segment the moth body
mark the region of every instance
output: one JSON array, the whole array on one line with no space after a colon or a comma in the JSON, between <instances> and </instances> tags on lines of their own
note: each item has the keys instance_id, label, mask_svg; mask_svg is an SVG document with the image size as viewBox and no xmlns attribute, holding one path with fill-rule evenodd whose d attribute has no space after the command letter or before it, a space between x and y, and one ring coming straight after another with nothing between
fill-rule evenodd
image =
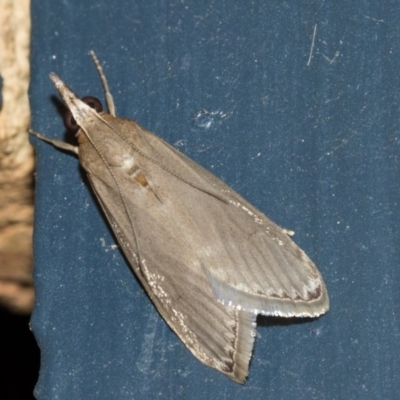
<instances>
[{"instance_id":1,"label":"moth body","mask_svg":"<svg viewBox=\"0 0 400 400\"><path fill-rule=\"evenodd\" d=\"M327 291L321 275L311 260L290 238L288 232L275 224L222 181L133 120L116 117L111 105L111 114L96 110L79 99L54 73L51 78L73 116L72 122L77 124L78 150L72 146L36 135L58 147L77 152L101 206L132 268L159 312L168 324L196 357L205 364L218 370L237 382L244 383L254 343L257 314L285 317L316 317L326 312L329 307Z\"/></svg>"}]
</instances>

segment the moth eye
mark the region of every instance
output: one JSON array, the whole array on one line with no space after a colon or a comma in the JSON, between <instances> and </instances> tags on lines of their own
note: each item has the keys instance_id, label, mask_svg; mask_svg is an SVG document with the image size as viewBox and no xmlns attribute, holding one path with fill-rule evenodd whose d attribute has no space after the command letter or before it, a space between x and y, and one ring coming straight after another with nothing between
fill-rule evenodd
<instances>
[{"instance_id":1,"label":"moth eye","mask_svg":"<svg viewBox=\"0 0 400 400\"><path fill-rule=\"evenodd\" d=\"M79 129L80 128L72 114L70 110L69 109L65 111L63 119L64 125L67 129L68 130L73 133L76 133Z\"/></svg>"},{"instance_id":2,"label":"moth eye","mask_svg":"<svg viewBox=\"0 0 400 400\"><path fill-rule=\"evenodd\" d=\"M83 97L81 100L92 108L97 112L101 112L103 109L102 104L97 98L90 96L85 96L87 97Z\"/></svg>"},{"instance_id":3,"label":"moth eye","mask_svg":"<svg viewBox=\"0 0 400 400\"><path fill-rule=\"evenodd\" d=\"M80 127L79 126L73 116L70 110L69 109L65 111L64 116L64 124L67 129L71 132L74 133L78 131ZM81 100L92 108L97 112L101 112L103 109L101 102L96 98L91 96L86 96L81 99Z\"/></svg>"}]
</instances>

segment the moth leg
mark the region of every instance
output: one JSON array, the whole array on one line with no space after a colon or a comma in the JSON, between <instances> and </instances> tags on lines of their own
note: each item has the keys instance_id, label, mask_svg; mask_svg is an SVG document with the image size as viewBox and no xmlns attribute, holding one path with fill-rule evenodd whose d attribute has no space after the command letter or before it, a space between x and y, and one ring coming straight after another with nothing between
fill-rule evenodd
<instances>
[{"instance_id":1,"label":"moth leg","mask_svg":"<svg viewBox=\"0 0 400 400\"><path fill-rule=\"evenodd\" d=\"M78 154L79 154L78 147L79 146L74 146L68 143L58 140L47 138L46 136L42 135L41 134L30 129L29 133L35 136L39 139L51 144L55 147L61 149Z\"/></svg>"},{"instance_id":2,"label":"moth leg","mask_svg":"<svg viewBox=\"0 0 400 400\"><path fill-rule=\"evenodd\" d=\"M108 109L110 114L115 117L116 115L115 104L113 100L113 97L109 89L106 77L101 66L99 61L94 51L92 49L89 53L91 56L95 64L97 70L99 74L101 81L103 85L105 95L107 106Z\"/></svg>"}]
</instances>

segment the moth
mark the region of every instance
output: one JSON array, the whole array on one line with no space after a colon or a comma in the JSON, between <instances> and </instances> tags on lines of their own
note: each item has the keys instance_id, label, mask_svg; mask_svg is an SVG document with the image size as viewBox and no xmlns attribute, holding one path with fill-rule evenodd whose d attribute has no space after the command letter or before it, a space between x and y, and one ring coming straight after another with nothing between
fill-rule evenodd
<instances>
[{"instance_id":1,"label":"moth","mask_svg":"<svg viewBox=\"0 0 400 400\"><path fill-rule=\"evenodd\" d=\"M68 108L64 117L65 126L76 134L78 146L51 139L33 131L31 133L59 148L77 153L81 164L87 174L95 194L130 265L160 314L191 352L202 362L240 383L244 383L247 375L256 333L256 318L258 314L283 317L317 317L327 312L329 305L327 290L321 275L312 261L290 238L290 232L279 227L218 178L133 120L117 117L114 105L103 70L95 54L91 53L104 88L108 112L103 111L101 103L97 99L90 97L79 99L55 73L49 75Z\"/></svg>"}]
</instances>

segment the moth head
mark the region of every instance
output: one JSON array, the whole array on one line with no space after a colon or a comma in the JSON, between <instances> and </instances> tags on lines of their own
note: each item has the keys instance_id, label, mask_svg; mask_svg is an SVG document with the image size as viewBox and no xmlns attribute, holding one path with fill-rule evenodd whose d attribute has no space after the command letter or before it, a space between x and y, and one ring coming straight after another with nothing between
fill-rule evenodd
<instances>
[{"instance_id":1,"label":"moth head","mask_svg":"<svg viewBox=\"0 0 400 400\"><path fill-rule=\"evenodd\" d=\"M80 127L70 109L67 109L64 113L63 119L64 125L70 132L75 133L80 129ZM101 102L96 98L91 96L86 96L81 99L82 102L86 104L97 112L99 113L103 111L103 107Z\"/></svg>"},{"instance_id":2,"label":"moth head","mask_svg":"<svg viewBox=\"0 0 400 400\"><path fill-rule=\"evenodd\" d=\"M94 97L88 96L81 99L54 73L50 73L50 77L54 83L57 90L67 106L67 109L64 114L64 126L70 131L74 133L78 132L85 120L93 115L93 113L99 113L103 111L103 107L100 101Z\"/></svg>"}]
</instances>

